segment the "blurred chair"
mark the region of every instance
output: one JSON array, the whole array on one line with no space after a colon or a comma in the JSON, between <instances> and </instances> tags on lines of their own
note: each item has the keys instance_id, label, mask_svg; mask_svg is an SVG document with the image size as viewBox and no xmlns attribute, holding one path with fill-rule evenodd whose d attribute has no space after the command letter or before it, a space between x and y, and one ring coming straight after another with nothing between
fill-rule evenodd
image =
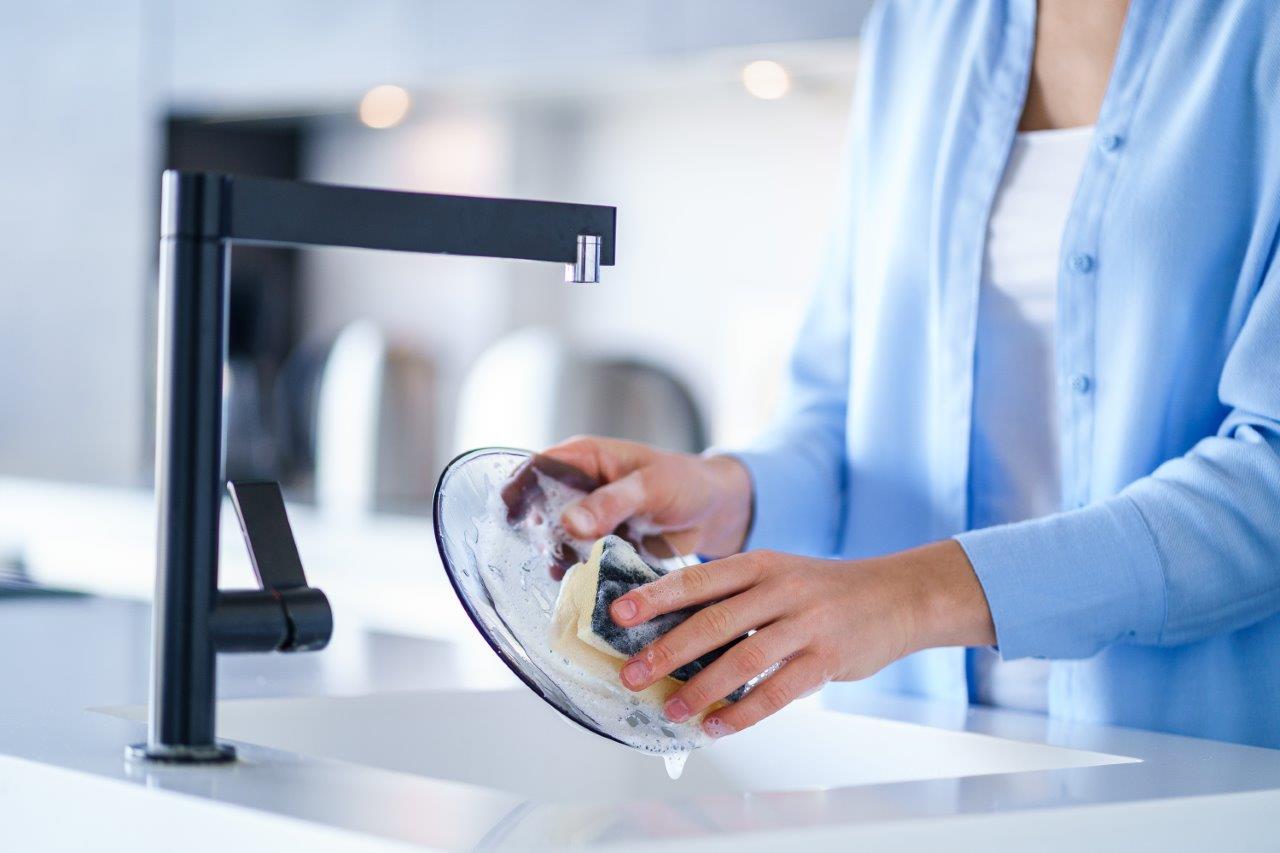
<instances>
[{"instance_id":1,"label":"blurred chair","mask_svg":"<svg viewBox=\"0 0 1280 853\"><path fill-rule=\"evenodd\" d=\"M646 442L671 450L698 452L706 446L705 422L686 384L665 369L633 358L575 352L548 328L529 327L510 334L494 343L478 358L464 379L459 399L453 444L457 452L490 444L538 449L578 433L589 433Z\"/></svg>"}]
</instances>

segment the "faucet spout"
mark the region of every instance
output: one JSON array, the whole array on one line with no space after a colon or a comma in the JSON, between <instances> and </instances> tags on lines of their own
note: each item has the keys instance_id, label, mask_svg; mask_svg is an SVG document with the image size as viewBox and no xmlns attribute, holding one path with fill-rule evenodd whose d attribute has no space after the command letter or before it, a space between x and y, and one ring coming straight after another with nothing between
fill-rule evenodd
<instances>
[{"instance_id":1,"label":"faucet spout","mask_svg":"<svg viewBox=\"0 0 1280 853\"><path fill-rule=\"evenodd\" d=\"M580 234L577 238L575 263L566 264L566 270L565 281L573 283L599 283L600 279L601 249L601 237L596 235Z\"/></svg>"}]
</instances>

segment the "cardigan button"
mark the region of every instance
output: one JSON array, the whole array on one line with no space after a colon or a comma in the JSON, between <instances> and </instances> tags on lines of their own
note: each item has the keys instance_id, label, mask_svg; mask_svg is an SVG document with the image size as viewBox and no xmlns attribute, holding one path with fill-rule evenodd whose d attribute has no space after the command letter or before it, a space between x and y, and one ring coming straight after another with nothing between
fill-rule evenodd
<instances>
[{"instance_id":1,"label":"cardigan button","mask_svg":"<svg viewBox=\"0 0 1280 853\"><path fill-rule=\"evenodd\" d=\"M1098 146L1104 152L1110 153L1118 149L1121 145L1123 141L1122 137L1116 134L1105 134L1098 138Z\"/></svg>"},{"instance_id":2,"label":"cardigan button","mask_svg":"<svg viewBox=\"0 0 1280 853\"><path fill-rule=\"evenodd\" d=\"M1094 267L1094 259L1091 255L1081 252L1077 252L1070 255L1068 262L1069 268L1074 272L1082 274L1090 272Z\"/></svg>"},{"instance_id":3,"label":"cardigan button","mask_svg":"<svg viewBox=\"0 0 1280 853\"><path fill-rule=\"evenodd\" d=\"M1073 391L1078 394L1084 394L1088 392L1091 386L1091 380L1086 374L1076 374L1071 377L1070 384Z\"/></svg>"}]
</instances>

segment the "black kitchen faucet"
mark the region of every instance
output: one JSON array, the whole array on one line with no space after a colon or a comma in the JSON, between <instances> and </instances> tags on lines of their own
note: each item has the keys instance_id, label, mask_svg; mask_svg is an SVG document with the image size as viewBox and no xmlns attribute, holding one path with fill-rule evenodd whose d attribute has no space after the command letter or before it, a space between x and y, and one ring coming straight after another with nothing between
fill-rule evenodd
<instances>
[{"instance_id":1,"label":"black kitchen faucet","mask_svg":"<svg viewBox=\"0 0 1280 853\"><path fill-rule=\"evenodd\" d=\"M148 740L129 748L129 757L170 762L213 762L234 760L235 749L214 739L216 652L314 651L327 645L334 625L329 602L321 591L308 586L276 483L224 483L222 385L225 358L231 248L236 242L288 246L327 246L564 262L567 281L598 282L599 266L614 264L616 210L610 207L549 202L410 193L203 173L164 173L161 221L157 456L158 558L153 617L153 655ZM218 591L218 523L224 486L229 488L261 590Z\"/></svg>"}]
</instances>

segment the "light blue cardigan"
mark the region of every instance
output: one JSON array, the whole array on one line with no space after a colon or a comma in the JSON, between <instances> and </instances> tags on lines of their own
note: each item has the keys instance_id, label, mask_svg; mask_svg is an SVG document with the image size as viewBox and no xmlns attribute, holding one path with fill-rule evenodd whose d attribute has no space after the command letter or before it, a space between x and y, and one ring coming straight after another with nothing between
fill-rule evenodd
<instances>
[{"instance_id":1,"label":"light blue cardigan","mask_svg":"<svg viewBox=\"0 0 1280 853\"><path fill-rule=\"evenodd\" d=\"M755 478L756 518L748 546L847 557L881 554L954 535L969 554L990 602L1002 656L1053 658L1049 714L1280 747L1280 88L1280 3L1263 0L1132 0L1112 77L1064 234L1056 325L1057 394L1063 479L1062 512L1039 520L969 532L969 479L975 321L986 221L1022 109L1033 45L1035 0L902 0L876 6L865 26L846 182L831 255L791 361L789 396L772 431L741 456ZM905 659L864 684L961 700L968 697L963 649L938 649Z\"/></svg>"}]
</instances>

